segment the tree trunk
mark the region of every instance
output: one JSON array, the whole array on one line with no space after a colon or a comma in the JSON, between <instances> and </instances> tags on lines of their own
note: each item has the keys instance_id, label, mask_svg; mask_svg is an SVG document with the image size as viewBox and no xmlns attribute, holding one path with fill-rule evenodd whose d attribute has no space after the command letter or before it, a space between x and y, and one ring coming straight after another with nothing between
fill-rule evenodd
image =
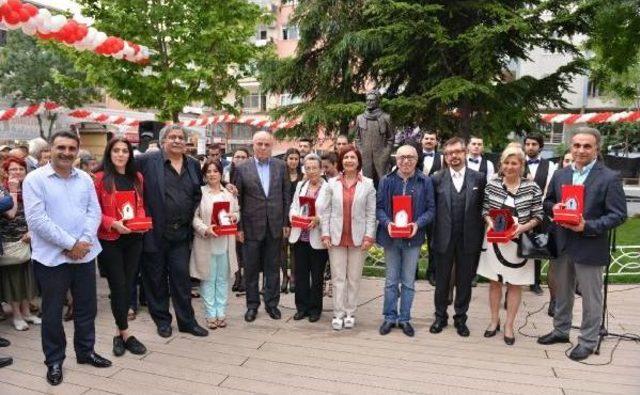
<instances>
[{"instance_id":1,"label":"tree trunk","mask_svg":"<svg viewBox=\"0 0 640 395\"><path fill-rule=\"evenodd\" d=\"M172 113L172 121L177 124L178 122L179 124L179 114L181 114L177 111L173 112Z\"/></svg>"},{"instance_id":2,"label":"tree trunk","mask_svg":"<svg viewBox=\"0 0 640 395\"><path fill-rule=\"evenodd\" d=\"M47 112L48 114L47 118L49 121L48 134L46 138L47 141L50 141L51 135L52 135L53 127L58 116L58 113L54 112Z\"/></svg>"},{"instance_id":3,"label":"tree trunk","mask_svg":"<svg viewBox=\"0 0 640 395\"><path fill-rule=\"evenodd\" d=\"M40 137L46 140L46 137L45 137L43 125L42 118L40 114L38 114L36 115L39 127L39 131Z\"/></svg>"}]
</instances>

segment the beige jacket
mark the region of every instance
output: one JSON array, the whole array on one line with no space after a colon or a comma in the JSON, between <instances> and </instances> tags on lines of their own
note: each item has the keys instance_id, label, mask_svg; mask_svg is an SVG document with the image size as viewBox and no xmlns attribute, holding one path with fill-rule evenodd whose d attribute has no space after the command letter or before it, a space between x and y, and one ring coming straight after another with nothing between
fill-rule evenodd
<instances>
[{"instance_id":1,"label":"beige jacket","mask_svg":"<svg viewBox=\"0 0 640 395\"><path fill-rule=\"evenodd\" d=\"M196 211L192 222L195 232L190 261L190 276L198 279L205 280L209 278L209 270L211 263L211 256L224 253L228 253L229 264L230 268L237 267L237 260L235 244L235 236L223 236L211 238L205 238L204 234L211 224L211 215L214 202L223 201L227 201L231 202L231 212L239 217L238 203L236 198L228 191L224 188L222 193L214 194L209 186L206 185L201 187L202 191L202 199Z\"/></svg>"}]
</instances>

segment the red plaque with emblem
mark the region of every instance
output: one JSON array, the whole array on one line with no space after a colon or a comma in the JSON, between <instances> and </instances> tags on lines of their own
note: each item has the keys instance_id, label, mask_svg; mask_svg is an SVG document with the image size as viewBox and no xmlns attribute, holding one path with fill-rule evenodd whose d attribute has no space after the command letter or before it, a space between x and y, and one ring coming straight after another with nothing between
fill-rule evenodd
<instances>
[{"instance_id":1,"label":"red plaque with emblem","mask_svg":"<svg viewBox=\"0 0 640 395\"><path fill-rule=\"evenodd\" d=\"M553 221L559 223L571 225L576 225L580 224L584 209L584 185L562 185L562 190L561 188L563 208L553 210Z\"/></svg>"},{"instance_id":2,"label":"red plaque with emblem","mask_svg":"<svg viewBox=\"0 0 640 395\"><path fill-rule=\"evenodd\" d=\"M116 208L116 219L122 221L124 226L135 232L146 232L152 228L152 219L149 217L141 217L142 213L138 213L136 209L137 205L137 195L135 191L117 191L114 193Z\"/></svg>"},{"instance_id":3,"label":"red plaque with emblem","mask_svg":"<svg viewBox=\"0 0 640 395\"><path fill-rule=\"evenodd\" d=\"M514 220L511 211L508 209L489 209L489 215L493 222L493 228L487 232L487 242L494 243L504 244L509 242L513 238L517 225Z\"/></svg>"},{"instance_id":4,"label":"red plaque with emblem","mask_svg":"<svg viewBox=\"0 0 640 395\"><path fill-rule=\"evenodd\" d=\"M412 203L412 196L408 195L399 195L397 196L393 196L392 200L393 212L393 225L391 225L390 233L390 237L395 238L410 238L413 228L410 224L413 222Z\"/></svg>"},{"instance_id":5,"label":"red plaque with emblem","mask_svg":"<svg viewBox=\"0 0 640 395\"><path fill-rule=\"evenodd\" d=\"M211 221L211 224L215 233L219 236L230 235L235 235L237 232L237 224L233 223L231 219L230 202L226 201L213 202Z\"/></svg>"},{"instance_id":6,"label":"red plaque with emblem","mask_svg":"<svg viewBox=\"0 0 640 395\"><path fill-rule=\"evenodd\" d=\"M299 228L306 229L310 226L316 214L315 211L315 205L316 199L312 197L308 196L299 196L300 214L298 215L292 215L291 220L291 226Z\"/></svg>"}]
</instances>

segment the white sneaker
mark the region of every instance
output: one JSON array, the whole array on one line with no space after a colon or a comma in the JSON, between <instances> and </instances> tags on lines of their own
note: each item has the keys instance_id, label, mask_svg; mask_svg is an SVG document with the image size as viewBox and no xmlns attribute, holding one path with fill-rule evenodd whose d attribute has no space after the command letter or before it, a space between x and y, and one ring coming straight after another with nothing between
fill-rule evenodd
<instances>
[{"instance_id":1,"label":"white sneaker","mask_svg":"<svg viewBox=\"0 0 640 395\"><path fill-rule=\"evenodd\" d=\"M344 320L344 328L347 329L352 329L355 325L355 317L351 316L347 316Z\"/></svg>"},{"instance_id":2,"label":"white sneaker","mask_svg":"<svg viewBox=\"0 0 640 395\"><path fill-rule=\"evenodd\" d=\"M41 318L38 317L34 315L28 315L30 316L25 316L24 319L27 323L30 323L36 325L41 325L42 321Z\"/></svg>"},{"instance_id":3,"label":"white sneaker","mask_svg":"<svg viewBox=\"0 0 640 395\"><path fill-rule=\"evenodd\" d=\"M15 318L14 317L13 322L14 328L19 331L25 331L29 329L29 325L28 324L24 319L20 318L19 319Z\"/></svg>"},{"instance_id":4,"label":"white sneaker","mask_svg":"<svg viewBox=\"0 0 640 395\"><path fill-rule=\"evenodd\" d=\"M341 318L334 317L331 324L333 329L337 331L342 329L343 327L343 319Z\"/></svg>"}]
</instances>

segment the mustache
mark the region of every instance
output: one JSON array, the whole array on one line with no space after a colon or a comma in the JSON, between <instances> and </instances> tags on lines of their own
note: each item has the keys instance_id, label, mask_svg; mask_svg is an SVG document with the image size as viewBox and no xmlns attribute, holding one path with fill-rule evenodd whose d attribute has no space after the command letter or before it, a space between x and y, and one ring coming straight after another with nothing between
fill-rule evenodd
<instances>
[{"instance_id":1,"label":"mustache","mask_svg":"<svg viewBox=\"0 0 640 395\"><path fill-rule=\"evenodd\" d=\"M75 159L75 155L68 155L60 154L59 153L58 158L63 159L71 160Z\"/></svg>"}]
</instances>

